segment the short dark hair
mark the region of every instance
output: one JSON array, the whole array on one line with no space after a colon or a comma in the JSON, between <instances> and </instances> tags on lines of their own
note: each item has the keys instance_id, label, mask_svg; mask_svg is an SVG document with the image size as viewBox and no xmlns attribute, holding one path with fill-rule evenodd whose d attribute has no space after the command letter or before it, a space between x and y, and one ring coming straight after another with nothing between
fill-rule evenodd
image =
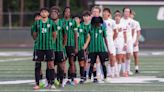
<instances>
[{"instance_id":1,"label":"short dark hair","mask_svg":"<svg viewBox=\"0 0 164 92\"><path fill-rule=\"evenodd\" d=\"M114 12L114 14L115 16L118 12L121 16L121 11L117 10Z\"/></svg>"},{"instance_id":2,"label":"short dark hair","mask_svg":"<svg viewBox=\"0 0 164 92\"><path fill-rule=\"evenodd\" d=\"M106 11L110 13L111 15L111 10L109 8L105 8L104 7L103 12Z\"/></svg>"},{"instance_id":3,"label":"short dark hair","mask_svg":"<svg viewBox=\"0 0 164 92\"><path fill-rule=\"evenodd\" d=\"M131 8L127 7L124 7L123 10L124 13L125 9L129 9L131 14L132 11Z\"/></svg>"},{"instance_id":4,"label":"short dark hair","mask_svg":"<svg viewBox=\"0 0 164 92\"><path fill-rule=\"evenodd\" d=\"M57 6L52 6L50 10L50 11L57 10L59 12L62 10Z\"/></svg>"},{"instance_id":5,"label":"short dark hair","mask_svg":"<svg viewBox=\"0 0 164 92\"><path fill-rule=\"evenodd\" d=\"M101 8L99 6L95 6L93 7L92 7L91 11L95 10L93 9L98 9L99 11L100 12L101 12Z\"/></svg>"},{"instance_id":6,"label":"short dark hair","mask_svg":"<svg viewBox=\"0 0 164 92\"><path fill-rule=\"evenodd\" d=\"M38 12L36 12L33 17L36 18L34 17L40 16L40 13Z\"/></svg>"},{"instance_id":7,"label":"short dark hair","mask_svg":"<svg viewBox=\"0 0 164 92\"><path fill-rule=\"evenodd\" d=\"M41 13L44 9L45 10L49 12L49 9L45 7L43 8L41 8L40 11Z\"/></svg>"},{"instance_id":8,"label":"short dark hair","mask_svg":"<svg viewBox=\"0 0 164 92\"><path fill-rule=\"evenodd\" d=\"M83 11L82 16L90 16L91 14L91 12L86 10L87 11Z\"/></svg>"}]
</instances>

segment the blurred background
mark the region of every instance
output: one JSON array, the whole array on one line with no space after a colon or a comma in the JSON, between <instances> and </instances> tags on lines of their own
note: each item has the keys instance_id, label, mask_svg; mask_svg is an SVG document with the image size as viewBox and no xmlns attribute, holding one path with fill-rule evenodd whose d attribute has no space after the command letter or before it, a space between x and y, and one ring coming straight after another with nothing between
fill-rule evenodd
<instances>
[{"instance_id":1,"label":"blurred background","mask_svg":"<svg viewBox=\"0 0 164 92\"><path fill-rule=\"evenodd\" d=\"M84 10L90 10L92 6L97 5L102 9L105 7L109 7L111 10L113 12L118 9L122 11L123 8L128 6L129 7L133 9L136 13L136 15L135 19L139 21L141 25L142 29L141 33L142 33L141 41L140 45L141 49L145 49L156 48L161 49L159 48L164 48L164 0L0 0L0 47L3 48L32 48L33 46L33 40L31 39L30 32L30 26L32 25L33 21L33 17L34 13L38 11L41 7L46 7L50 8L50 7L55 5L61 7L62 11L63 10L65 6L70 6L72 10L72 14L80 13Z\"/></svg>"}]
</instances>

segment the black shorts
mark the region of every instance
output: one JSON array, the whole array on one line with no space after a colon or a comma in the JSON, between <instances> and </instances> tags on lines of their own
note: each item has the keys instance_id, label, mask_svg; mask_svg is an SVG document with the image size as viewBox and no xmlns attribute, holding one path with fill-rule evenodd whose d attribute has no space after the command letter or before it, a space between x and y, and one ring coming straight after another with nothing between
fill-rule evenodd
<instances>
[{"instance_id":1,"label":"black shorts","mask_svg":"<svg viewBox=\"0 0 164 92\"><path fill-rule=\"evenodd\" d=\"M53 52L55 53L55 57L54 62L59 63L64 61L66 57L65 56L64 52L62 51L55 51L57 52Z\"/></svg>"},{"instance_id":2,"label":"black shorts","mask_svg":"<svg viewBox=\"0 0 164 92\"><path fill-rule=\"evenodd\" d=\"M99 56L100 60L100 62L104 62L109 60L108 55L108 53L106 52L96 52L92 53L89 53L88 58L90 63L96 63L97 56Z\"/></svg>"},{"instance_id":3,"label":"black shorts","mask_svg":"<svg viewBox=\"0 0 164 92\"><path fill-rule=\"evenodd\" d=\"M65 49L66 47L66 52L68 59L70 57L74 57L75 55L75 47L73 46L66 46Z\"/></svg>"},{"instance_id":4,"label":"black shorts","mask_svg":"<svg viewBox=\"0 0 164 92\"><path fill-rule=\"evenodd\" d=\"M54 54L53 50L35 50L33 56L33 61L53 61L54 59Z\"/></svg>"},{"instance_id":5,"label":"black shorts","mask_svg":"<svg viewBox=\"0 0 164 92\"><path fill-rule=\"evenodd\" d=\"M77 57L78 59L78 61L85 61L86 59L85 55L85 51L84 50L80 50L80 52L79 50L75 57L75 61L74 59L75 62Z\"/></svg>"}]
</instances>

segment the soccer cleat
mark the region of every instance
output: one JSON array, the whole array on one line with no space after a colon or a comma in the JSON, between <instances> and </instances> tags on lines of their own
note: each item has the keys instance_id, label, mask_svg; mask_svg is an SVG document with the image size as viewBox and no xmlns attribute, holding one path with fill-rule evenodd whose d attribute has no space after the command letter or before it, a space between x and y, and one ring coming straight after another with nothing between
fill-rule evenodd
<instances>
[{"instance_id":1,"label":"soccer cleat","mask_svg":"<svg viewBox=\"0 0 164 92\"><path fill-rule=\"evenodd\" d=\"M86 79L88 80L84 81L84 83L89 83L93 81L90 79Z\"/></svg>"},{"instance_id":2,"label":"soccer cleat","mask_svg":"<svg viewBox=\"0 0 164 92\"><path fill-rule=\"evenodd\" d=\"M56 88L55 85L48 84L46 87L46 89L53 89L51 88L55 89Z\"/></svg>"},{"instance_id":3,"label":"soccer cleat","mask_svg":"<svg viewBox=\"0 0 164 92\"><path fill-rule=\"evenodd\" d=\"M61 85L62 88L64 88L67 82L66 78L65 80L64 78Z\"/></svg>"},{"instance_id":4,"label":"soccer cleat","mask_svg":"<svg viewBox=\"0 0 164 92\"><path fill-rule=\"evenodd\" d=\"M129 75L131 75L129 76L133 75L133 72L131 71L129 71L128 74Z\"/></svg>"},{"instance_id":5,"label":"soccer cleat","mask_svg":"<svg viewBox=\"0 0 164 92\"><path fill-rule=\"evenodd\" d=\"M98 83L98 81L99 80L95 79L94 78L93 83Z\"/></svg>"},{"instance_id":6,"label":"soccer cleat","mask_svg":"<svg viewBox=\"0 0 164 92\"><path fill-rule=\"evenodd\" d=\"M72 86L77 86L78 84L77 80L72 81L70 82Z\"/></svg>"},{"instance_id":7,"label":"soccer cleat","mask_svg":"<svg viewBox=\"0 0 164 92\"><path fill-rule=\"evenodd\" d=\"M35 90L39 90L41 88L37 85L36 85L32 88Z\"/></svg>"},{"instance_id":8,"label":"soccer cleat","mask_svg":"<svg viewBox=\"0 0 164 92\"><path fill-rule=\"evenodd\" d=\"M128 76L127 72L123 73L122 74L123 77L128 77Z\"/></svg>"},{"instance_id":9,"label":"soccer cleat","mask_svg":"<svg viewBox=\"0 0 164 92\"><path fill-rule=\"evenodd\" d=\"M135 74L139 74L139 70L135 70Z\"/></svg>"},{"instance_id":10,"label":"soccer cleat","mask_svg":"<svg viewBox=\"0 0 164 92\"><path fill-rule=\"evenodd\" d=\"M56 79L54 81L54 85L59 87L60 86L60 82Z\"/></svg>"}]
</instances>

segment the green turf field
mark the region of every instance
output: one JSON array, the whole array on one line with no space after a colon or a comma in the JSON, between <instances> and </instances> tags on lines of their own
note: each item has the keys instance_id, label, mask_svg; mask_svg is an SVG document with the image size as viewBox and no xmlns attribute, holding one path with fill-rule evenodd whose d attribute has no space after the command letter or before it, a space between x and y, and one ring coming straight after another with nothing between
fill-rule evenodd
<instances>
[{"instance_id":1,"label":"green turf field","mask_svg":"<svg viewBox=\"0 0 164 92\"><path fill-rule=\"evenodd\" d=\"M61 91L67 92L70 91L70 92L75 91L73 92L80 91L87 92L91 91L96 92L94 91L100 92L104 91L109 92L164 92L164 51L154 51L156 50L150 51L144 51L142 50L140 55L141 73L137 75L132 76L128 78L111 79L111 83L96 84L90 83L78 85L77 87L70 86L66 86L66 87L62 89L60 88L49 90L41 89L40 92L44 92ZM32 88L34 84L34 62L31 61L32 57L32 50L28 49L3 49L5 50L0 50L0 92L33 92ZM134 64L132 63L132 70ZM44 66L43 71L45 68ZM45 66L45 64L42 65Z\"/></svg>"}]
</instances>

